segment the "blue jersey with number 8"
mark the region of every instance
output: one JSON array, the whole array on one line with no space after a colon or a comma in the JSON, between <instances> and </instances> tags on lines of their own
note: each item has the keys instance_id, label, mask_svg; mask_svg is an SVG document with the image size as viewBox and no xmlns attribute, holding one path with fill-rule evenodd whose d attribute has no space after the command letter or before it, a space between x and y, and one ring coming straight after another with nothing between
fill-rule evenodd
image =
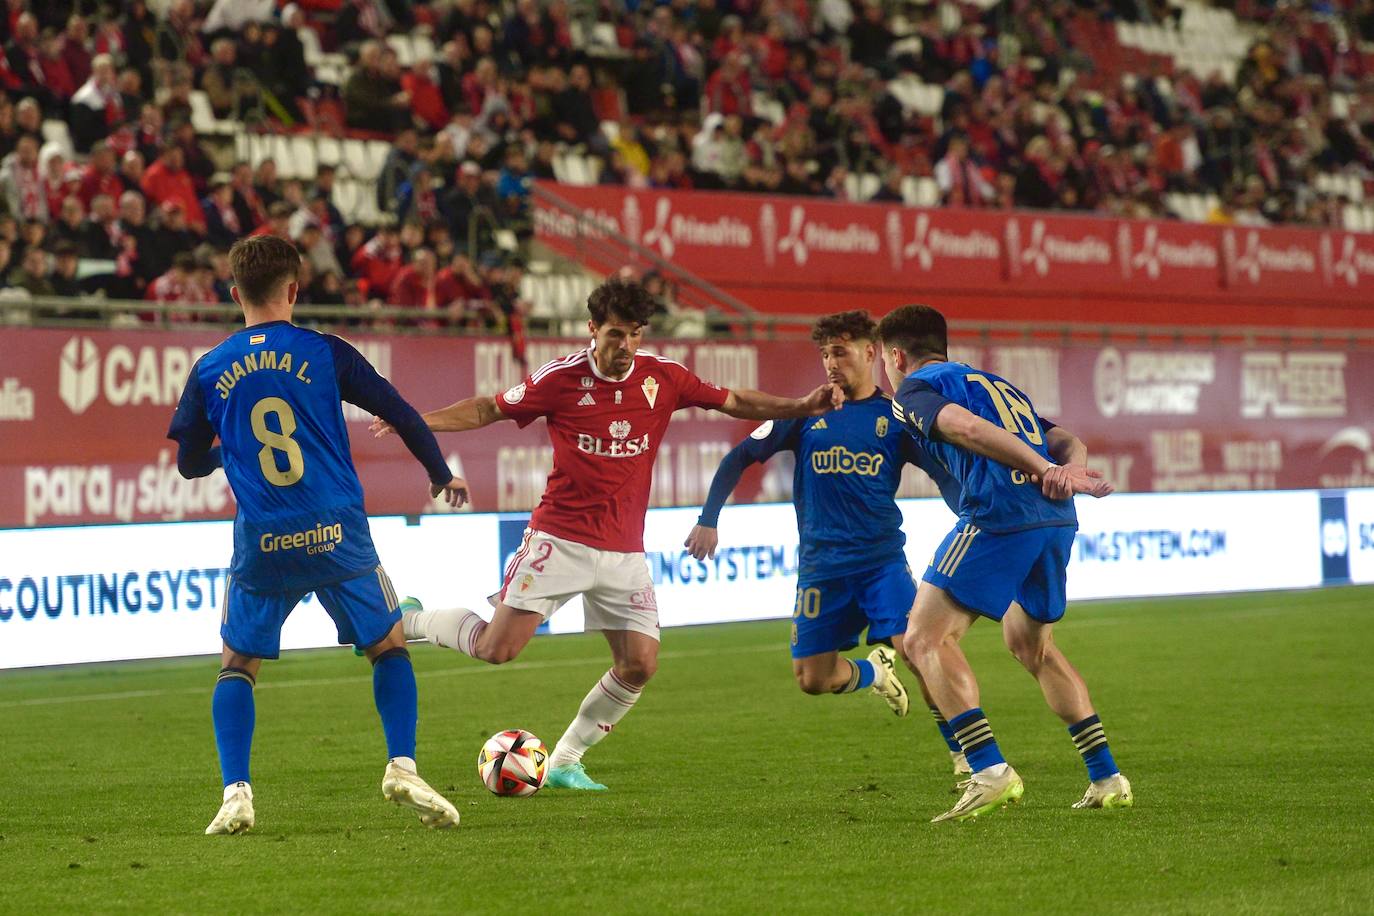
<instances>
[{"instance_id":1,"label":"blue jersey with number 8","mask_svg":"<svg viewBox=\"0 0 1374 916\"><path fill-rule=\"evenodd\" d=\"M942 440L935 417L946 404L954 403L1021 438L1050 463L1045 437L1046 422L1038 416L1029 398L1006 380L994 374L959 363L943 362L926 366L904 379L893 402L894 415L911 434L922 440L928 452L947 469L962 487L958 511L961 519L989 532L1004 533L1049 526L1077 526L1073 500L1048 500L1025 473Z\"/></svg>"},{"instance_id":2,"label":"blue jersey with number 8","mask_svg":"<svg viewBox=\"0 0 1374 916\"><path fill-rule=\"evenodd\" d=\"M364 512L363 493L351 456L340 399L389 415L400 397L355 349L342 340L280 321L243 328L202 357L193 368L169 432L170 438L207 446L215 434L220 438L222 463L237 502L232 575L242 586L265 591L312 590L373 570L379 563ZM438 462L431 478L447 480L437 449L426 465Z\"/></svg>"}]
</instances>

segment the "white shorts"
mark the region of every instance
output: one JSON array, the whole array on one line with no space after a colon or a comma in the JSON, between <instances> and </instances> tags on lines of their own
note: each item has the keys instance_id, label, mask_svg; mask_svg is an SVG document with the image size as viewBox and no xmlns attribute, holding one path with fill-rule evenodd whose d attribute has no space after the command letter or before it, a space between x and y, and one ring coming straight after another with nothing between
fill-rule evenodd
<instances>
[{"instance_id":1,"label":"white shorts","mask_svg":"<svg viewBox=\"0 0 1374 916\"><path fill-rule=\"evenodd\" d=\"M538 613L546 619L573 597L582 595L586 630L635 631L659 640L659 619L653 582L644 554L602 550L527 528L520 546L507 567L502 590L490 599L493 605L499 602L514 608Z\"/></svg>"}]
</instances>

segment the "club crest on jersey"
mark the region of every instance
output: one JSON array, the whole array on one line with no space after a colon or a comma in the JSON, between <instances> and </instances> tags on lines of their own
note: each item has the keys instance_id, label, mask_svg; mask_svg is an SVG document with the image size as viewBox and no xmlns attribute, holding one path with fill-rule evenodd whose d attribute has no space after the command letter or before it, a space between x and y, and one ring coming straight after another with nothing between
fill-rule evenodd
<instances>
[{"instance_id":1,"label":"club crest on jersey","mask_svg":"<svg viewBox=\"0 0 1374 916\"><path fill-rule=\"evenodd\" d=\"M614 421L610 424L609 429L610 434L614 439L623 440L629 437L631 430L631 425L629 421L623 419Z\"/></svg>"},{"instance_id":2,"label":"club crest on jersey","mask_svg":"<svg viewBox=\"0 0 1374 916\"><path fill-rule=\"evenodd\" d=\"M577 402L578 406L594 406L596 402L590 392L586 392L581 399Z\"/></svg>"},{"instance_id":3,"label":"club crest on jersey","mask_svg":"<svg viewBox=\"0 0 1374 916\"><path fill-rule=\"evenodd\" d=\"M660 387L656 379L651 376L645 379L641 386L642 390L651 409L655 406L657 395Z\"/></svg>"},{"instance_id":4,"label":"club crest on jersey","mask_svg":"<svg viewBox=\"0 0 1374 916\"><path fill-rule=\"evenodd\" d=\"M507 390L504 394L504 398L508 404L513 404L520 402L526 394L526 385L522 382Z\"/></svg>"},{"instance_id":5,"label":"club crest on jersey","mask_svg":"<svg viewBox=\"0 0 1374 916\"><path fill-rule=\"evenodd\" d=\"M623 392L620 390L616 390L614 393L614 403L617 405L621 405L623 398Z\"/></svg>"},{"instance_id":6,"label":"club crest on jersey","mask_svg":"<svg viewBox=\"0 0 1374 916\"><path fill-rule=\"evenodd\" d=\"M884 416L880 416L876 419L875 428L875 432L878 437L883 437L887 434L889 427L888 419Z\"/></svg>"},{"instance_id":7,"label":"club crest on jersey","mask_svg":"<svg viewBox=\"0 0 1374 916\"><path fill-rule=\"evenodd\" d=\"M590 388L594 387L594 379L590 376L582 376L580 382L582 388Z\"/></svg>"}]
</instances>

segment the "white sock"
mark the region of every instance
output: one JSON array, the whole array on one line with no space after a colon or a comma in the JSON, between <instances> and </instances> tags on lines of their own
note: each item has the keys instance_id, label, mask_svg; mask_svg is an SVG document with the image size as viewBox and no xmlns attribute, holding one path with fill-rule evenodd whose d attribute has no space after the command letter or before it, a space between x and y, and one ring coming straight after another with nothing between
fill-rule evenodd
<instances>
[{"instance_id":1,"label":"white sock","mask_svg":"<svg viewBox=\"0 0 1374 916\"><path fill-rule=\"evenodd\" d=\"M421 611L402 616L406 638L424 638L434 645L454 649L473 657L477 640L488 623L471 611L463 608L440 608Z\"/></svg>"},{"instance_id":2,"label":"white sock","mask_svg":"<svg viewBox=\"0 0 1374 916\"><path fill-rule=\"evenodd\" d=\"M641 689L632 686L618 677L612 668L606 672L584 699L576 716L554 749L550 759L550 767L562 766L580 761L586 750L604 738L640 697Z\"/></svg>"},{"instance_id":3,"label":"white sock","mask_svg":"<svg viewBox=\"0 0 1374 916\"><path fill-rule=\"evenodd\" d=\"M228 801L230 797L242 789L247 792L250 801L253 797L250 783L240 781L225 786L223 792L223 801Z\"/></svg>"},{"instance_id":4,"label":"white sock","mask_svg":"<svg viewBox=\"0 0 1374 916\"><path fill-rule=\"evenodd\" d=\"M417 765L415 759L408 757L399 756L390 758L389 765L393 765L402 770L411 774L417 774Z\"/></svg>"},{"instance_id":5,"label":"white sock","mask_svg":"<svg viewBox=\"0 0 1374 916\"><path fill-rule=\"evenodd\" d=\"M885 665L875 663L873 666L875 672L874 677L873 686L881 688L887 684L888 672Z\"/></svg>"}]
</instances>

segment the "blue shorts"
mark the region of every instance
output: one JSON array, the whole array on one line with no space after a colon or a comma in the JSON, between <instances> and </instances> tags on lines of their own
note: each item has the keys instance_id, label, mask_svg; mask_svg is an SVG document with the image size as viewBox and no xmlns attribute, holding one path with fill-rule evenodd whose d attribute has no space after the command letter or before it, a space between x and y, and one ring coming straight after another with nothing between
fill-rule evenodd
<instances>
[{"instance_id":1,"label":"blue shorts","mask_svg":"<svg viewBox=\"0 0 1374 916\"><path fill-rule=\"evenodd\" d=\"M314 589L314 593L336 624L339 644L352 644L364 649L384 639L401 616L392 583L382 567L378 566L375 570L335 584ZM310 592L257 592L249 590L231 578L227 586L220 633L225 644L239 655L268 659L278 658L280 651L280 630L295 606Z\"/></svg>"},{"instance_id":2,"label":"blue shorts","mask_svg":"<svg viewBox=\"0 0 1374 916\"><path fill-rule=\"evenodd\" d=\"M865 627L869 645L885 640L905 631L916 588L910 569L903 559L844 578L799 582L793 617L791 648L793 658L801 658L855 647Z\"/></svg>"},{"instance_id":3,"label":"blue shorts","mask_svg":"<svg viewBox=\"0 0 1374 916\"><path fill-rule=\"evenodd\" d=\"M950 594L960 605L999 622L1014 599L1033 620L1052 624L1063 617L1066 605L1066 573L1077 528L1066 526L1052 526L1001 534L984 531L966 522L960 522L941 544L922 578Z\"/></svg>"}]
</instances>

